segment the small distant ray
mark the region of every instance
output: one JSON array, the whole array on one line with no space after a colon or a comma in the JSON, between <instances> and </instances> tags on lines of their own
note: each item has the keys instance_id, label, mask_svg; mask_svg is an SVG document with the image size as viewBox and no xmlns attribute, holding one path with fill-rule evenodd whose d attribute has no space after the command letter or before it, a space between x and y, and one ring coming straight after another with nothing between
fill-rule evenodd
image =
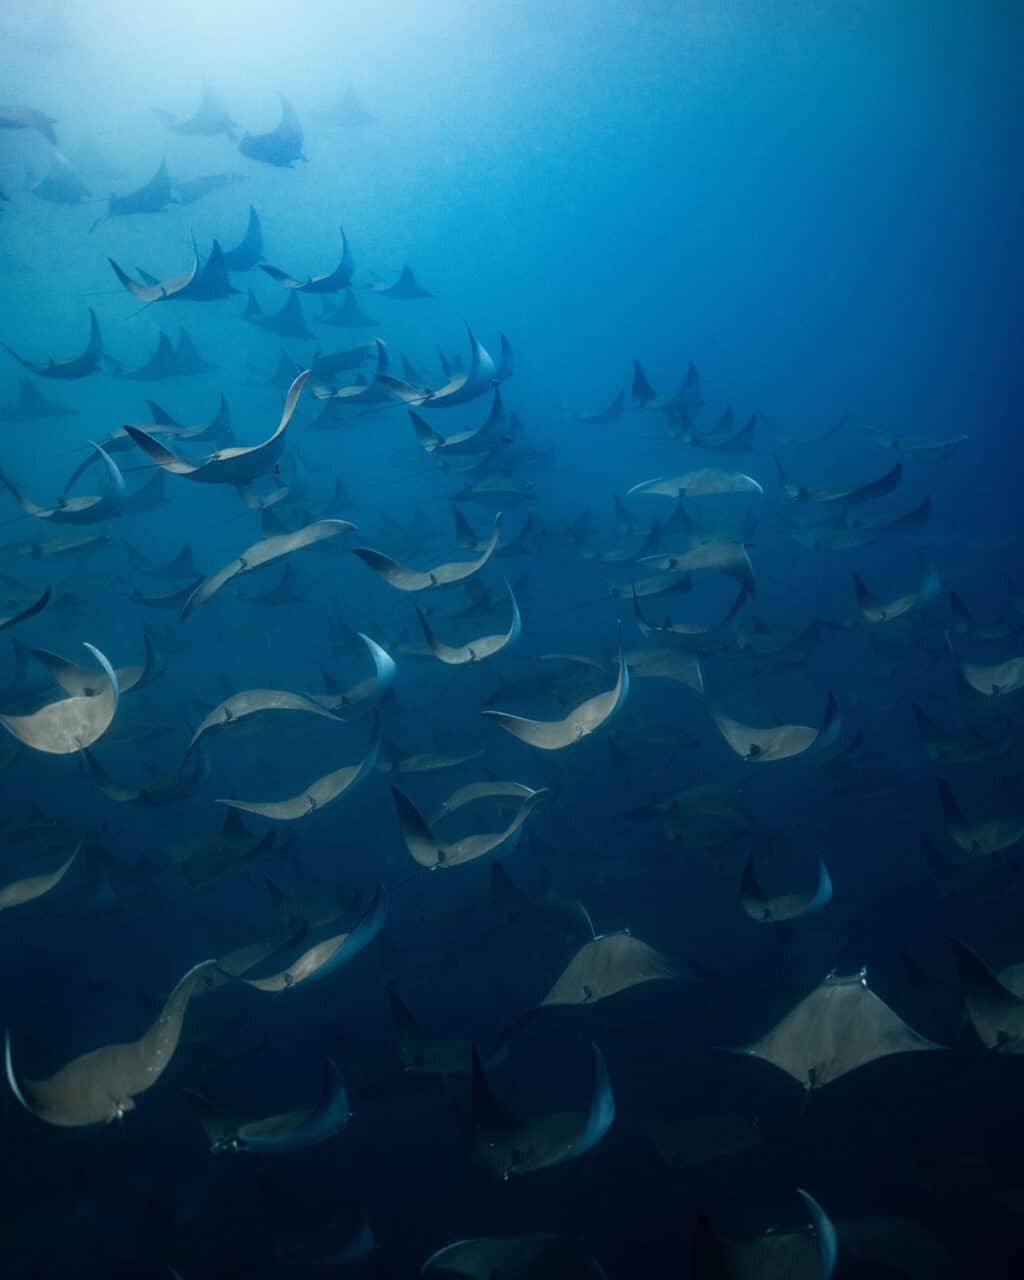
<instances>
[{"instance_id":1,"label":"small distant ray","mask_svg":"<svg viewBox=\"0 0 1024 1280\"><path fill-rule=\"evenodd\" d=\"M960 808L948 784L941 779L937 782L947 835L963 852L973 858L985 858L1006 852L1024 840L1024 815L1011 817L1000 816L969 821Z\"/></svg>"},{"instance_id":2,"label":"small distant ray","mask_svg":"<svg viewBox=\"0 0 1024 1280\"><path fill-rule=\"evenodd\" d=\"M153 214L163 212L174 200L171 184L165 161L162 161L152 178L139 188L124 195L113 194L109 197L107 213L95 221L90 228L90 232L103 222L113 218L138 214Z\"/></svg>"},{"instance_id":3,"label":"small distant ray","mask_svg":"<svg viewBox=\"0 0 1024 1280\"><path fill-rule=\"evenodd\" d=\"M347 1092L340 1072L334 1062L328 1059L320 1098L314 1107L252 1120L244 1120L227 1109L215 1106L200 1094L189 1091L184 1092L206 1133L211 1154L231 1153L274 1156L315 1147L339 1135L345 1128L351 1115Z\"/></svg>"},{"instance_id":4,"label":"small distant ray","mask_svg":"<svg viewBox=\"0 0 1024 1280\"><path fill-rule=\"evenodd\" d=\"M83 378L97 371L104 353L102 336L94 310L89 309L90 323L90 336L85 350L78 356L57 358L53 357L41 362L32 362L14 352L7 344L0 343L16 361L31 372L41 377L65 380L75 380Z\"/></svg>"},{"instance_id":5,"label":"small distant ray","mask_svg":"<svg viewBox=\"0 0 1024 1280\"><path fill-rule=\"evenodd\" d=\"M369 315L362 309L352 288L347 288L340 307L325 296L323 300L323 309L319 319L321 323L344 328L378 328L381 322Z\"/></svg>"},{"instance_id":6,"label":"small distant ray","mask_svg":"<svg viewBox=\"0 0 1024 1280\"><path fill-rule=\"evenodd\" d=\"M592 425L603 425L621 420L624 406L625 392L619 392L605 409L591 413L577 412L573 414L573 420L580 423Z\"/></svg>"},{"instance_id":7,"label":"small distant ray","mask_svg":"<svg viewBox=\"0 0 1024 1280\"><path fill-rule=\"evenodd\" d=\"M223 265L228 272L244 272L252 269L261 261L263 254L263 240L260 219L254 207L250 205L246 231L241 241L234 248L222 251Z\"/></svg>"},{"instance_id":8,"label":"small distant ray","mask_svg":"<svg viewBox=\"0 0 1024 1280\"><path fill-rule=\"evenodd\" d=\"M436 296L425 289L419 284L410 267L405 265L397 280L390 284L376 283L367 286L369 290L379 295L402 300L413 300L425 298L432 298Z\"/></svg>"},{"instance_id":9,"label":"small distant ray","mask_svg":"<svg viewBox=\"0 0 1024 1280\"><path fill-rule=\"evenodd\" d=\"M245 133L238 144L238 150L248 158L277 167L292 167L296 161L307 161L303 152L304 138L301 124L290 102L281 95L281 117L277 126L271 131L261 134Z\"/></svg>"},{"instance_id":10,"label":"small distant ray","mask_svg":"<svg viewBox=\"0 0 1024 1280\"><path fill-rule=\"evenodd\" d=\"M169 131L184 136L215 136L223 133L235 142L237 126L210 85L204 83L199 107L188 116L182 117L158 108L152 108L154 114Z\"/></svg>"},{"instance_id":11,"label":"small distant ray","mask_svg":"<svg viewBox=\"0 0 1024 1280\"><path fill-rule=\"evenodd\" d=\"M81 177L65 156L55 149L51 156L50 168L43 178L30 184L29 191L38 198L54 203L78 205L90 199L91 193Z\"/></svg>"},{"instance_id":12,"label":"small distant ray","mask_svg":"<svg viewBox=\"0 0 1024 1280\"><path fill-rule=\"evenodd\" d=\"M672 477L662 477L636 484L627 490L627 495L645 493L677 498L740 493L763 494L764 490L760 483L752 477L743 473L730 472L714 468L706 468Z\"/></svg>"},{"instance_id":13,"label":"small distant ray","mask_svg":"<svg viewBox=\"0 0 1024 1280\"><path fill-rule=\"evenodd\" d=\"M815 887L806 891L772 896L766 895L757 878L753 853L748 858L744 871L741 894L741 904L747 916L761 923L782 923L812 915L824 909L832 899L833 893L832 881L823 861L819 860L818 881Z\"/></svg>"},{"instance_id":14,"label":"small distant ray","mask_svg":"<svg viewBox=\"0 0 1024 1280\"><path fill-rule=\"evenodd\" d=\"M484 1164L504 1180L555 1166L581 1156L598 1144L608 1131L615 1118L615 1102L604 1058L596 1044L592 1044L592 1069L591 1092L588 1110L582 1113L554 1113L517 1121L505 1109L494 1094L477 1053L473 1051L472 1109L476 1151Z\"/></svg>"},{"instance_id":15,"label":"small distant ray","mask_svg":"<svg viewBox=\"0 0 1024 1280\"><path fill-rule=\"evenodd\" d=\"M563 1280L606 1280L605 1272L594 1259L587 1254L580 1243L566 1235L538 1232L507 1237L479 1237L460 1240L441 1249L427 1258L421 1267L421 1274L438 1272L465 1277L469 1280L529 1280L546 1276Z\"/></svg>"},{"instance_id":16,"label":"small distant ray","mask_svg":"<svg viewBox=\"0 0 1024 1280\"><path fill-rule=\"evenodd\" d=\"M968 1017L980 1040L990 1050L1013 1055L1024 1054L1024 1001L1019 973L1020 966L1012 966L999 975L995 974L974 951L961 942L951 938L951 945L958 970Z\"/></svg>"},{"instance_id":17,"label":"small distant ray","mask_svg":"<svg viewBox=\"0 0 1024 1280\"><path fill-rule=\"evenodd\" d=\"M47 586L38 598L14 614L6 617L0 617L0 631L10 628L40 613L51 601L51 589Z\"/></svg>"},{"instance_id":18,"label":"small distant ray","mask_svg":"<svg viewBox=\"0 0 1024 1280\"><path fill-rule=\"evenodd\" d=\"M23 129L31 129L38 132L56 148L57 144L56 134L53 127L58 121L36 108L17 105L0 105L0 129L18 130Z\"/></svg>"},{"instance_id":19,"label":"small distant ray","mask_svg":"<svg viewBox=\"0 0 1024 1280\"><path fill-rule=\"evenodd\" d=\"M192 204L211 193L237 184L246 180L242 175L230 173L221 173L202 176L187 180L178 180L173 183L178 203L184 206Z\"/></svg>"},{"instance_id":20,"label":"small distant ray","mask_svg":"<svg viewBox=\"0 0 1024 1280\"><path fill-rule=\"evenodd\" d=\"M287 289L301 292L321 294L335 293L350 287L355 265L350 245L343 227L339 227L342 240L342 256L338 264L332 271L308 276L304 279L294 277L278 268L264 263L260 265L260 269Z\"/></svg>"},{"instance_id":21,"label":"small distant ray","mask_svg":"<svg viewBox=\"0 0 1024 1280\"><path fill-rule=\"evenodd\" d=\"M39 421L77 415L78 410L49 399L27 378L18 378L18 397L14 402L0 406L0 422L9 423Z\"/></svg>"},{"instance_id":22,"label":"small distant ray","mask_svg":"<svg viewBox=\"0 0 1024 1280\"><path fill-rule=\"evenodd\" d=\"M347 90L333 107L314 113L324 124L345 127L363 127L376 122L376 118L364 108L352 90Z\"/></svg>"},{"instance_id":23,"label":"small distant ray","mask_svg":"<svg viewBox=\"0 0 1024 1280\"><path fill-rule=\"evenodd\" d=\"M311 341L314 335L308 330L297 293L291 293L284 304L279 310L268 315L263 312L251 290L243 318L250 323L281 336Z\"/></svg>"}]
</instances>

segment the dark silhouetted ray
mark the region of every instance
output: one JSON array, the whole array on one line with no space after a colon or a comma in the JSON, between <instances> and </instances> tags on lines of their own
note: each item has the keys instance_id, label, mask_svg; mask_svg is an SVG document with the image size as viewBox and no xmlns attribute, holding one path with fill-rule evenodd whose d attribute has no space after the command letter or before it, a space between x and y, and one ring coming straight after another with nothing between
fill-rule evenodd
<instances>
[{"instance_id":1,"label":"dark silhouetted ray","mask_svg":"<svg viewBox=\"0 0 1024 1280\"><path fill-rule=\"evenodd\" d=\"M65 380L75 380L83 378L96 371L104 354L102 337L95 313L90 309L90 333L88 343L84 351L79 356L58 358L50 357L47 361L37 362L29 361L16 353L6 344L1 344L16 361L31 372L41 377Z\"/></svg>"},{"instance_id":2,"label":"dark silhouetted ray","mask_svg":"<svg viewBox=\"0 0 1024 1280\"><path fill-rule=\"evenodd\" d=\"M301 123L287 98L281 96L281 117L277 126L267 133L255 134L245 133L238 144L238 150L248 158L277 167L292 167L297 160L306 161L303 151L304 138Z\"/></svg>"}]
</instances>

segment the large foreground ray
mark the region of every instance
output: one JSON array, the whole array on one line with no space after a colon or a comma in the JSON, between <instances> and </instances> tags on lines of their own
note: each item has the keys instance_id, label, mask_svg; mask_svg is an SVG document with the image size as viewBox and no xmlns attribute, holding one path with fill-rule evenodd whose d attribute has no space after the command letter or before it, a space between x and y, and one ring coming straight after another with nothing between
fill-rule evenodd
<instances>
[{"instance_id":1,"label":"large foreground ray","mask_svg":"<svg viewBox=\"0 0 1024 1280\"><path fill-rule=\"evenodd\" d=\"M17 1100L25 1109L53 1126L78 1127L108 1122L135 1108L134 1098L154 1085L168 1065L178 1045L186 1009L193 994L215 970L215 961L206 961L189 970L172 991L154 1024L135 1042L108 1045L76 1058L45 1080L18 1080L14 1069L9 1032L6 1040L5 1063L8 1082Z\"/></svg>"},{"instance_id":2,"label":"large foreground ray","mask_svg":"<svg viewBox=\"0 0 1024 1280\"><path fill-rule=\"evenodd\" d=\"M75 380L84 378L98 369L103 353L103 340L95 312L90 307L90 334L85 350L77 356L56 358L52 357L42 362L33 362L19 355L6 344L0 344L20 365L39 376L59 380Z\"/></svg>"},{"instance_id":3,"label":"large foreground ray","mask_svg":"<svg viewBox=\"0 0 1024 1280\"><path fill-rule=\"evenodd\" d=\"M287 691L267 689L251 689L232 694L211 710L196 728L189 743L182 765L204 736L249 717L279 711L291 711L304 712L336 720L342 719L317 701L304 695Z\"/></svg>"},{"instance_id":4,"label":"large foreground ray","mask_svg":"<svg viewBox=\"0 0 1024 1280\"><path fill-rule=\"evenodd\" d=\"M627 495L647 493L675 498L742 493L764 494L762 484L749 475L712 468L705 468L696 471L671 477L661 477L637 484L627 490Z\"/></svg>"},{"instance_id":5,"label":"large foreground ray","mask_svg":"<svg viewBox=\"0 0 1024 1280\"><path fill-rule=\"evenodd\" d=\"M545 750L559 750L572 745L600 728L610 720L623 705L629 692L630 680L628 665L620 647L616 682L611 689L586 699L560 721L537 721L499 711L485 710L480 714L492 720L500 727L527 744Z\"/></svg>"},{"instance_id":6,"label":"large foreground ray","mask_svg":"<svg viewBox=\"0 0 1024 1280\"><path fill-rule=\"evenodd\" d=\"M71 754L92 745L105 733L112 723L117 709L120 692L116 673L106 657L92 645L85 643L86 647L98 661L107 677L107 685L101 692L91 696L74 696L48 704L31 715L21 716L0 715L0 723L16 738L25 745L47 754Z\"/></svg>"},{"instance_id":7,"label":"large foreground ray","mask_svg":"<svg viewBox=\"0 0 1024 1280\"><path fill-rule=\"evenodd\" d=\"M180 612L183 621L214 596L228 582L239 575L254 571L284 556L353 530L356 526L345 520L328 518L316 521L292 532L268 537L249 547L237 558L202 580L189 593Z\"/></svg>"},{"instance_id":8,"label":"large foreground ray","mask_svg":"<svg viewBox=\"0 0 1024 1280\"><path fill-rule=\"evenodd\" d=\"M763 1059L789 1075L807 1090L818 1089L865 1065L894 1054L943 1048L918 1034L868 988L865 970L844 977L832 974L764 1036L736 1052Z\"/></svg>"},{"instance_id":9,"label":"large foreground ray","mask_svg":"<svg viewBox=\"0 0 1024 1280\"><path fill-rule=\"evenodd\" d=\"M353 548L353 553L390 585L399 590L412 592L447 586L463 581L475 574L484 567L493 554L498 544L501 516L500 511L496 516L491 536L477 560L444 563L426 571L412 570L378 551L364 547Z\"/></svg>"},{"instance_id":10,"label":"large foreground ray","mask_svg":"<svg viewBox=\"0 0 1024 1280\"><path fill-rule=\"evenodd\" d=\"M388 897L384 886L378 885L372 901L354 928L323 940L304 952L286 968L266 978L239 978L247 985L262 991L279 992L306 982L322 979L337 971L376 938L382 929L388 911Z\"/></svg>"},{"instance_id":11,"label":"large foreground ray","mask_svg":"<svg viewBox=\"0 0 1024 1280\"><path fill-rule=\"evenodd\" d=\"M148 433L135 426L125 425L124 430L153 463L174 474L197 482L244 485L273 470L284 449L287 430L309 373L303 370L292 383L288 391L279 423L271 436L258 445L246 447L234 447L214 452L205 462L195 465L178 456Z\"/></svg>"},{"instance_id":12,"label":"large foreground ray","mask_svg":"<svg viewBox=\"0 0 1024 1280\"><path fill-rule=\"evenodd\" d=\"M321 810L347 792L355 788L370 775L375 767L380 747L379 712L375 712L373 733L364 758L356 764L335 770L315 780L300 793L286 800L275 802L242 801L231 798L219 799L218 803L271 819L283 821L295 820Z\"/></svg>"}]
</instances>

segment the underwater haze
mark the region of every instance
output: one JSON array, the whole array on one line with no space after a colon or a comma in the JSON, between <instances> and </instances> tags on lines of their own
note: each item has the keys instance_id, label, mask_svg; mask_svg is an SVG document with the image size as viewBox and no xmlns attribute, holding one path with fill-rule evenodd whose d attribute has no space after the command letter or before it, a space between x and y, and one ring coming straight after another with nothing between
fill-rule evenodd
<instances>
[{"instance_id":1,"label":"underwater haze","mask_svg":"<svg viewBox=\"0 0 1024 1280\"><path fill-rule=\"evenodd\" d=\"M4 1032L0 1260L4 1277L469 1277L473 1280L1017 1278L1024 1272L1021 1067L1024 1050L1024 567L1021 562L1020 335L1024 14L1012 3L658 0L225 3L40 0L0 12L0 1020Z\"/></svg>"}]
</instances>

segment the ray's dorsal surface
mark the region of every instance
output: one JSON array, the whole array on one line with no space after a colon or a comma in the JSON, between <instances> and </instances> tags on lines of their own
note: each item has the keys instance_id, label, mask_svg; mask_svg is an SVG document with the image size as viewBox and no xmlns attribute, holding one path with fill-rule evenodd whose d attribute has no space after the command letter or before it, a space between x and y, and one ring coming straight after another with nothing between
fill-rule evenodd
<instances>
[{"instance_id":1,"label":"ray's dorsal surface","mask_svg":"<svg viewBox=\"0 0 1024 1280\"><path fill-rule=\"evenodd\" d=\"M471 577L486 565L497 547L501 518L501 512L495 518L492 534L480 556L476 560L445 563L424 571L410 569L380 552L366 547L355 547L352 552L387 583L399 590L413 592L439 588L452 585Z\"/></svg>"},{"instance_id":2,"label":"ray's dorsal surface","mask_svg":"<svg viewBox=\"0 0 1024 1280\"><path fill-rule=\"evenodd\" d=\"M285 556L354 530L356 526L345 520L328 518L320 520L289 533L274 535L250 546L237 558L202 580L191 589L186 588L180 619L185 620L200 607L205 604L233 578L256 570ZM177 599L181 593L174 593Z\"/></svg>"},{"instance_id":3,"label":"ray's dorsal surface","mask_svg":"<svg viewBox=\"0 0 1024 1280\"><path fill-rule=\"evenodd\" d=\"M189 1001L215 971L215 961L206 961L189 970L170 994L154 1024L135 1042L107 1045L74 1059L49 1078L41 1080L19 1080L15 1072L9 1031L6 1039L5 1062L8 1083L20 1104L29 1112L53 1126L79 1127L111 1122L135 1108L135 1098L153 1086L169 1064L178 1044Z\"/></svg>"},{"instance_id":4,"label":"ray's dorsal surface","mask_svg":"<svg viewBox=\"0 0 1024 1280\"><path fill-rule=\"evenodd\" d=\"M499 711L485 710L480 713L493 721L500 727L529 745L545 750L559 750L572 745L601 728L620 710L628 695L630 683L629 669L620 647L616 682L611 689L586 699L560 721L537 721Z\"/></svg>"},{"instance_id":5,"label":"ray's dorsal surface","mask_svg":"<svg viewBox=\"0 0 1024 1280\"><path fill-rule=\"evenodd\" d=\"M586 943L576 952L538 1007L591 1004L645 982L661 979L686 979L692 976L688 971L645 943L626 932L601 935Z\"/></svg>"},{"instance_id":6,"label":"ray's dorsal surface","mask_svg":"<svg viewBox=\"0 0 1024 1280\"><path fill-rule=\"evenodd\" d=\"M380 747L379 712L375 711L373 733L365 756L359 763L332 771L309 784L301 793L286 800L274 802L243 801L232 798L218 799L218 803L274 820L293 821L319 811L364 781L374 771Z\"/></svg>"},{"instance_id":7,"label":"ray's dorsal surface","mask_svg":"<svg viewBox=\"0 0 1024 1280\"><path fill-rule=\"evenodd\" d=\"M90 333L86 349L78 356L57 358L53 357L41 362L33 362L19 355L6 344L0 344L22 366L38 376L60 380L76 380L86 377L98 369L104 352L102 336L95 312L90 308Z\"/></svg>"},{"instance_id":8,"label":"ray's dorsal surface","mask_svg":"<svg viewBox=\"0 0 1024 1280\"><path fill-rule=\"evenodd\" d=\"M876 1060L899 1053L938 1050L943 1047L918 1034L869 989L865 970L844 977L833 973L762 1038L735 1052L763 1059L792 1077L807 1090L818 1089Z\"/></svg>"}]
</instances>

